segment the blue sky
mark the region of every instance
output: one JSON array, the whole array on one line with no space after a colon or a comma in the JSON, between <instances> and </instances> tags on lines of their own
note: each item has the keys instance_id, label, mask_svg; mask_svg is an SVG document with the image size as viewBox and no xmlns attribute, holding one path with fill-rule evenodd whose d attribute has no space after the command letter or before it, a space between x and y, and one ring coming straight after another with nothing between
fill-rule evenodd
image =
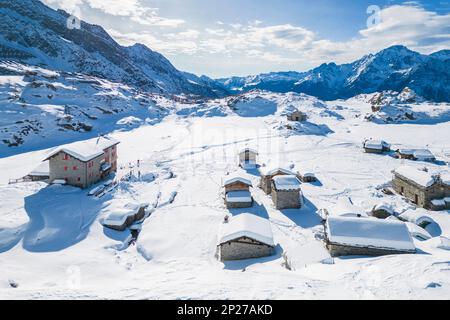
<instances>
[{"instance_id":1,"label":"blue sky","mask_svg":"<svg viewBox=\"0 0 450 320\"><path fill-rule=\"evenodd\" d=\"M214 77L255 74L264 72L296 70L303 71L325 62L343 63L352 61L366 54L376 52L390 45L402 44L423 53L429 53L443 49L450 49L450 0L419 1L369 0L350 1L314 0L171 0L42 0L45 4L72 12L85 21L103 26L120 44L129 45L139 42L163 54L178 68L182 70Z\"/></svg>"}]
</instances>

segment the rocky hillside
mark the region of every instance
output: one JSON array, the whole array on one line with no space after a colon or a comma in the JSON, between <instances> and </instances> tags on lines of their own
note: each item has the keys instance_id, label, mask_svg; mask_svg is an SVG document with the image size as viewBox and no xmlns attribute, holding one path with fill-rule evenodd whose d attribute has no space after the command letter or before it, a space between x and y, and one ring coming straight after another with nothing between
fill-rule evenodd
<instances>
[{"instance_id":1,"label":"rocky hillside","mask_svg":"<svg viewBox=\"0 0 450 320\"><path fill-rule=\"evenodd\" d=\"M324 100L345 99L361 94L365 94L390 90L394 90L399 92L408 87L427 100L439 102L450 102L450 50L445 50L429 55L424 55L410 50L403 46L393 46L373 55L368 55L352 63L340 65L333 63L324 64L305 73L291 72L271 73L241 78L237 77L217 80L232 91L237 92L248 91L254 89L262 89L277 92L287 92L292 91L312 95Z\"/></svg>"},{"instance_id":2,"label":"rocky hillside","mask_svg":"<svg viewBox=\"0 0 450 320\"><path fill-rule=\"evenodd\" d=\"M41 65L54 70L68 72L76 72L130 85L149 92L178 94L182 93L212 97L224 96L227 92L223 88L219 87L212 88L200 78L193 75L188 76L174 67L165 57L143 45L138 44L130 47L123 47L111 38L102 27L81 22L81 29L67 29L67 20L69 16L66 12L60 10L56 11L46 6L37 0L20 0L10 1L0 0L0 59L20 62L32 65Z\"/></svg>"}]
</instances>

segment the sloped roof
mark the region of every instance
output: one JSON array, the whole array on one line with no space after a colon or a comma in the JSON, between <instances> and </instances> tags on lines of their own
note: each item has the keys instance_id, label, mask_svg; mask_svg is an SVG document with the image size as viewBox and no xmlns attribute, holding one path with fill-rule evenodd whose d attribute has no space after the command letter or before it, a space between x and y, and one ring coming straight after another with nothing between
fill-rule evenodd
<instances>
[{"instance_id":1,"label":"sloped roof","mask_svg":"<svg viewBox=\"0 0 450 320\"><path fill-rule=\"evenodd\" d=\"M252 186L252 182L248 179L240 177L231 177L233 178L228 178L228 179L224 181L224 186L228 186L237 182L240 182L249 186Z\"/></svg>"},{"instance_id":2,"label":"sloped roof","mask_svg":"<svg viewBox=\"0 0 450 320\"><path fill-rule=\"evenodd\" d=\"M109 137L99 137L91 140L81 141L70 144L65 145L58 147L49 154L44 161L49 159L60 152L64 152L77 159L81 161L86 162L91 160L103 154L104 150L120 143L119 141Z\"/></svg>"},{"instance_id":3,"label":"sloped roof","mask_svg":"<svg viewBox=\"0 0 450 320\"><path fill-rule=\"evenodd\" d=\"M301 188L301 184L297 177L294 175L283 175L281 176L277 176L273 178L274 184L276 189L279 190L285 191L296 190L300 190Z\"/></svg>"},{"instance_id":4,"label":"sloped roof","mask_svg":"<svg viewBox=\"0 0 450 320\"><path fill-rule=\"evenodd\" d=\"M231 218L228 224L224 225L224 228L220 239L219 244L221 244L244 237L252 239L270 246L274 246L273 235L271 225L269 220L265 219L249 213L245 213Z\"/></svg>"},{"instance_id":5,"label":"sloped roof","mask_svg":"<svg viewBox=\"0 0 450 320\"><path fill-rule=\"evenodd\" d=\"M29 173L30 176L49 176L49 162L47 161L42 161L39 166Z\"/></svg>"},{"instance_id":6,"label":"sloped roof","mask_svg":"<svg viewBox=\"0 0 450 320\"><path fill-rule=\"evenodd\" d=\"M262 171L262 174L266 176L271 176L277 173L277 172L281 172L287 175L295 175L295 173L287 169L286 169L279 167L274 167L276 168L271 167L270 168L266 168L266 169Z\"/></svg>"},{"instance_id":7,"label":"sloped roof","mask_svg":"<svg viewBox=\"0 0 450 320\"><path fill-rule=\"evenodd\" d=\"M367 213L365 212L360 208L354 205L350 198L346 197L342 197L340 198L339 198L336 204L327 209L329 216L334 217L368 217Z\"/></svg>"},{"instance_id":8,"label":"sloped roof","mask_svg":"<svg viewBox=\"0 0 450 320\"><path fill-rule=\"evenodd\" d=\"M334 244L345 245L357 247L369 247L392 250L415 252L415 247L412 238L408 230L407 225L403 222L392 220L385 220L369 218L365 219L358 218L338 217L330 217L326 223L327 236L329 241Z\"/></svg>"},{"instance_id":9,"label":"sloped roof","mask_svg":"<svg viewBox=\"0 0 450 320\"><path fill-rule=\"evenodd\" d=\"M433 175L428 172L423 171L411 166L406 166L406 165L398 168L394 170L394 174L399 175L407 179L412 181L421 186L426 188L431 186L435 184L436 182L435 177L434 179Z\"/></svg>"},{"instance_id":10,"label":"sloped roof","mask_svg":"<svg viewBox=\"0 0 450 320\"><path fill-rule=\"evenodd\" d=\"M390 144L382 140L366 140L364 143L364 147L370 149L378 150L382 150L384 148L390 148Z\"/></svg>"}]
</instances>

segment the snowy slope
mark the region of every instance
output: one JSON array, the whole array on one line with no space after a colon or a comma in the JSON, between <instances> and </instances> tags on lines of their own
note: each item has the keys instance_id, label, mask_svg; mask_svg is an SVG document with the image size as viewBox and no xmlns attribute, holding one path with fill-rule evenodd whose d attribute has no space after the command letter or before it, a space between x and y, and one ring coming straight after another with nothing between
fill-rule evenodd
<instances>
[{"instance_id":1,"label":"snowy slope","mask_svg":"<svg viewBox=\"0 0 450 320\"><path fill-rule=\"evenodd\" d=\"M400 147L418 147L426 145L444 162L450 161L449 139L450 127L445 119L429 124L410 122L384 124L364 120L364 114L370 111L370 103L359 100L324 102L304 95L251 92L230 103L230 98L192 104L165 101L171 112L158 123L127 130L114 130L112 136L121 141L118 151L120 168L117 177L123 177L133 169L136 175L136 160L141 159L141 177L121 182L116 189L99 199L86 196L89 191L68 187L49 187L42 183L6 184L10 178L20 177L36 167L50 149L28 152L0 159L0 298L23 298L46 299L52 298L199 299L324 299L328 298L377 299L446 299L450 296L449 251L440 248L439 235L450 235L449 212L428 212L436 224L428 231L433 238L427 241L413 240L420 253L413 255L397 255L375 258L362 257L336 258L333 264L322 264L326 256L308 253L313 248L323 248L323 225L315 210L332 206L342 197L351 197L355 205L368 212L378 203L389 203L400 214L413 207L399 196L387 196L379 190L393 177L391 171L406 162L389 156L364 153L360 144L366 138L382 139ZM260 177L256 171L242 172L237 165L237 152L245 147L256 148L259 153L258 161L263 167L280 166L296 171L306 169L315 173L320 182L301 185L306 205L300 210L276 210L270 198L256 187L251 190L256 204L248 209L227 211L222 200L222 184L226 175L244 175L256 186ZM268 258L221 263L214 256L225 215L237 215L248 212L270 220L277 254ZM100 222L114 207L124 203L149 203L157 207L145 222L135 245L129 232L117 232L104 229ZM285 112L297 108L307 113L309 126L326 126L329 130L320 134L299 132L277 125L286 121ZM289 252L297 247L304 258L299 260L296 251L291 261L304 261L292 271L284 267L283 252ZM449 171L445 164L427 164L418 162L416 166L428 166L435 171ZM8 81L21 84L20 79L13 78ZM18 284L17 288L10 287L12 282Z\"/></svg>"}]
</instances>

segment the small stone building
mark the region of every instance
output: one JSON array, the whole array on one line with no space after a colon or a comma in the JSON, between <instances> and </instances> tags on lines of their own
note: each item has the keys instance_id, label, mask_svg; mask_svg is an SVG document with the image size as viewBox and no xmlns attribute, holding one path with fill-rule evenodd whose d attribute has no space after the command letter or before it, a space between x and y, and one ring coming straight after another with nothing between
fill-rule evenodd
<instances>
[{"instance_id":1,"label":"small stone building","mask_svg":"<svg viewBox=\"0 0 450 320\"><path fill-rule=\"evenodd\" d=\"M49 182L52 183L56 180L64 180L66 184L82 188L86 188L106 178L112 173L117 171L117 147L119 141L106 137L100 137L95 139L78 142L60 147L51 152L44 161L49 161Z\"/></svg>"},{"instance_id":2,"label":"small stone building","mask_svg":"<svg viewBox=\"0 0 450 320\"><path fill-rule=\"evenodd\" d=\"M302 207L302 195L301 191L300 182L296 176L292 175L280 175L282 176L277 176L272 179L272 187L271 194L273 202L277 210L290 209L298 209Z\"/></svg>"},{"instance_id":3,"label":"small stone building","mask_svg":"<svg viewBox=\"0 0 450 320\"><path fill-rule=\"evenodd\" d=\"M306 172L298 172L297 175L301 182L306 183L310 183L317 182L318 180L314 173L305 171Z\"/></svg>"},{"instance_id":4,"label":"small stone building","mask_svg":"<svg viewBox=\"0 0 450 320\"><path fill-rule=\"evenodd\" d=\"M253 206L253 199L250 192L250 187L252 187L252 184L250 180L240 177L235 177L229 179L224 182L225 196L225 203L228 209L239 208L247 208Z\"/></svg>"},{"instance_id":5,"label":"small stone building","mask_svg":"<svg viewBox=\"0 0 450 320\"><path fill-rule=\"evenodd\" d=\"M287 115L287 120L290 121L294 121L299 122L306 121L307 119L307 115L304 113L298 110L292 112Z\"/></svg>"},{"instance_id":6,"label":"small stone building","mask_svg":"<svg viewBox=\"0 0 450 320\"><path fill-rule=\"evenodd\" d=\"M243 168L244 169L251 169L256 168L257 164L257 159L258 153L255 149L246 148L239 153L239 166Z\"/></svg>"},{"instance_id":7,"label":"small stone building","mask_svg":"<svg viewBox=\"0 0 450 320\"><path fill-rule=\"evenodd\" d=\"M395 157L399 159L407 159L417 161L435 162L436 158L430 150L426 149L400 149L396 151L396 153Z\"/></svg>"},{"instance_id":8,"label":"small stone building","mask_svg":"<svg viewBox=\"0 0 450 320\"><path fill-rule=\"evenodd\" d=\"M393 171L394 177L392 182L394 190L399 194L410 200L415 204L420 207L433 210L442 210L442 208L435 208L434 204L435 200L443 200L445 204L445 198L450 197L450 184L448 181L444 181L439 175L434 175L428 172L409 166L402 166Z\"/></svg>"},{"instance_id":9,"label":"small stone building","mask_svg":"<svg viewBox=\"0 0 450 320\"><path fill-rule=\"evenodd\" d=\"M273 255L275 251L275 246L270 221L249 213L245 213L240 215L232 217L229 222L225 224L217 248L218 257L220 261L239 260L265 257Z\"/></svg>"},{"instance_id":10,"label":"small stone building","mask_svg":"<svg viewBox=\"0 0 450 320\"><path fill-rule=\"evenodd\" d=\"M328 217L325 226L325 240L327 248L333 257L344 256L378 256L396 254L411 254L417 252L414 243L407 226L404 222L389 220L383 220L371 218Z\"/></svg>"},{"instance_id":11,"label":"small stone building","mask_svg":"<svg viewBox=\"0 0 450 320\"><path fill-rule=\"evenodd\" d=\"M271 194L272 188L272 179L277 176L282 175L294 175L296 174L291 171L286 169L280 168L276 168L267 170L261 172L261 178L259 186L266 194Z\"/></svg>"},{"instance_id":12,"label":"small stone building","mask_svg":"<svg viewBox=\"0 0 450 320\"><path fill-rule=\"evenodd\" d=\"M102 226L119 231L123 231L127 228L131 226L136 222L141 221L146 218L149 213L148 209L150 205L145 203L141 204L127 203L121 207L118 205L108 208L109 214L107 214L105 218L101 219Z\"/></svg>"},{"instance_id":13,"label":"small stone building","mask_svg":"<svg viewBox=\"0 0 450 320\"><path fill-rule=\"evenodd\" d=\"M348 197L339 197L336 203L325 208L319 209L316 213L323 219L321 220L325 221L330 217L345 217L364 218L368 218L368 214L360 208L355 205L352 200Z\"/></svg>"},{"instance_id":14,"label":"small stone building","mask_svg":"<svg viewBox=\"0 0 450 320\"><path fill-rule=\"evenodd\" d=\"M365 152L368 153L372 153L381 154L385 152L389 152L391 145L386 142L382 140L373 140L372 139L364 141L363 146Z\"/></svg>"}]
</instances>

